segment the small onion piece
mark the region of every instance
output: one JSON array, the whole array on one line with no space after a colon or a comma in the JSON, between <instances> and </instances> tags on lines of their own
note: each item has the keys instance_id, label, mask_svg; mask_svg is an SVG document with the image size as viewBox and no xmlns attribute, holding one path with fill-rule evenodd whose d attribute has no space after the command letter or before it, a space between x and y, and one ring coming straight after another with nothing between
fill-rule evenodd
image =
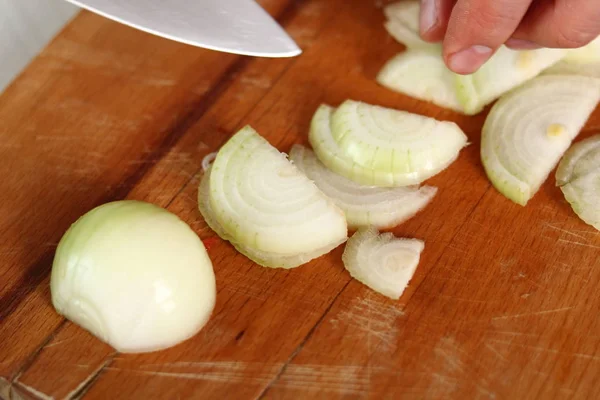
<instances>
[{"instance_id":1,"label":"small onion piece","mask_svg":"<svg viewBox=\"0 0 600 400\"><path fill-rule=\"evenodd\" d=\"M525 205L534 195L583 127L600 99L600 80L581 76L546 75L534 79L503 97L495 104L487 118L483 128L481 152L482 161L489 179L502 194L518 204Z\"/></svg>"},{"instance_id":2,"label":"small onion piece","mask_svg":"<svg viewBox=\"0 0 600 400\"><path fill-rule=\"evenodd\" d=\"M416 239L405 239L397 238L391 233L380 234L375 228L367 228L357 232L349 239L342 257L344 265L352 277L374 290L392 299L398 300L413 277L420 260L420 255L424 248L424 242Z\"/></svg>"},{"instance_id":3,"label":"small onion piece","mask_svg":"<svg viewBox=\"0 0 600 400\"><path fill-rule=\"evenodd\" d=\"M331 133L340 150L357 165L373 170L391 180L392 186L408 186L418 184L444 170L457 158L460 151L467 143L467 137L455 123L436 120L432 118L355 101L347 100L331 116ZM386 182L380 182L373 176L373 185L381 186ZM347 171L338 171L331 169L343 175Z\"/></svg>"},{"instance_id":4,"label":"small onion piece","mask_svg":"<svg viewBox=\"0 0 600 400\"><path fill-rule=\"evenodd\" d=\"M565 154L559 165L556 174L556 183L561 189L566 199L571 205L576 214L586 223L600 230L600 135L595 135L573 145Z\"/></svg>"},{"instance_id":5,"label":"small onion piece","mask_svg":"<svg viewBox=\"0 0 600 400\"><path fill-rule=\"evenodd\" d=\"M388 228L393 227L411 218L427 205L436 194L437 188L426 186L420 188L414 187L383 188L370 186L364 186L331 171L324 166L317 158L312 151L300 145L294 145L290 152L290 158L298 168L302 171L330 198L344 211L349 227L353 229L368 226L373 226L379 228Z\"/></svg>"},{"instance_id":6,"label":"small onion piece","mask_svg":"<svg viewBox=\"0 0 600 400\"><path fill-rule=\"evenodd\" d=\"M87 213L71 226L59 243L54 260L51 275L51 291L53 305L59 313L87 330L119 351L126 353L150 352L173 346L193 336L205 325L215 305L216 287L212 264L202 242L190 227L173 214L157 206L137 201L119 201L100 206Z\"/></svg>"},{"instance_id":7,"label":"small onion piece","mask_svg":"<svg viewBox=\"0 0 600 400\"><path fill-rule=\"evenodd\" d=\"M377 76L377 82L391 90L446 108L459 112L463 112L463 106L458 98L455 81L457 75L448 69L439 53L415 50L401 53L389 60Z\"/></svg>"},{"instance_id":8,"label":"small onion piece","mask_svg":"<svg viewBox=\"0 0 600 400\"><path fill-rule=\"evenodd\" d=\"M282 154L250 127L246 127L237 133L221 148L211 169L210 178L210 205L216 219L223 229L235 242L262 252L272 253L282 256L294 256L304 253L310 253L339 243L347 238L347 225L343 212Z\"/></svg>"},{"instance_id":9,"label":"small onion piece","mask_svg":"<svg viewBox=\"0 0 600 400\"><path fill-rule=\"evenodd\" d=\"M205 156L202 161L202 169L205 173L208 170L216 158L217 152L212 152Z\"/></svg>"},{"instance_id":10,"label":"small onion piece","mask_svg":"<svg viewBox=\"0 0 600 400\"><path fill-rule=\"evenodd\" d=\"M214 216L210 202L210 181L211 167L202 176L198 191L198 204L200 212L208 226L221 238L228 241L241 253L256 263L264 267L291 269L307 263L312 260L328 253L346 241L345 237L324 247L320 248L308 253L304 253L288 256L283 256L278 254L261 251L236 242L223 228Z\"/></svg>"}]
</instances>

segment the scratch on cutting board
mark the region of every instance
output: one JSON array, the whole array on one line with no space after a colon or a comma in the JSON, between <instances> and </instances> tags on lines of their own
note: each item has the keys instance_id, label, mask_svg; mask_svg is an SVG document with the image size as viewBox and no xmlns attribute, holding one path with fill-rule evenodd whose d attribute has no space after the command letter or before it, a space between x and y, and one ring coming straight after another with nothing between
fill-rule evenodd
<instances>
[{"instance_id":1,"label":"scratch on cutting board","mask_svg":"<svg viewBox=\"0 0 600 400\"><path fill-rule=\"evenodd\" d=\"M275 363L265 364L259 363L227 361L219 362L184 362L164 363L162 364L148 364L139 369L126 369L107 366L106 370L123 371L153 376L178 379L201 380L229 383L260 384L269 383L272 379L283 367L285 363ZM338 365L287 364L286 373L272 386L294 389L327 391L348 394L367 394L369 389L369 376L365 366ZM374 368L379 372L394 372L386 368ZM172 371L177 368L180 371ZM154 369L148 371L149 367Z\"/></svg>"},{"instance_id":2,"label":"scratch on cutting board","mask_svg":"<svg viewBox=\"0 0 600 400\"><path fill-rule=\"evenodd\" d=\"M497 320L509 319L514 318L518 318L530 316L534 316L550 314L561 312L568 311L575 308L574 306L569 306L571 307L566 307L549 310L544 310L535 312L518 314L501 316L497 317L494 317L491 319L492 321Z\"/></svg>"},{"instance_id":3,"label":"scratch on cutting board","mask_svg":"<svg viewBox=\"0 0 600 400\"><path fill-rule=\"evenodd\" d=\"M19 382L15 380L13 387L13 391L15 388L19 388L26 391L40 399L45 400L54 400L54 397L48 395L32 387L21 382Z\"/></svg>"},{"instance_id":4,"label":"scratch on cutting board","mask_svg":"<svg viewBox=\"0 0 600 400\"><path fill-rule=\"evenodd\" d=\"M103 363L101 364L94 370L84 379L70 392L65 396L65 400L71 400L77 398L84 387L90 383L102 370L107 368L107 367L112 361L112 359L108 359Z\"/></svg>"},{"instance_id":5,"label":"scratch on cutting board","mask_svg":"<svg viewBox=\"0 0 600 400\"><path fill-rule=\"evenodd\" d=\"M582 235L557 227L547 222L543 225L554 230L564 233L568 235L571 235L585 240L586 238Z\"/></svg>"},{"instance_id":6,"label":"scratch on cutting board","mask_svg":"<svg viewBox=\"0 0 600 400\"><path fill-rule=\"evenodd\" d=\"M503 361L508 362L508 359L503 355L495 348L490 344L486 342L485 347L497 356L497 357Z\"/></svg>"},{"instance_id":7,"label":"scratch on cutting board","mask_svg":"<svg viewBox=\"0 0 600 400\"><path fill-rule=\"evenodd\" d=\"M586 359L596 361L600 361L600 356L591 355L591 354L565 352L554 349L550 349L542 347L529 345L521 343L510 341L504 341L496 339L490 339L490 341L506 345L511 345L529 349L539 352L555 354L568 356L576 358Z\"/></svg>"},{"instance_id":8,"label":"scratch on cutting board","mask_svg":"<svg viewBox=\"0 0 600 400\"><path fill-rule=\"evenodd\" d=\"M72 338L67 338L69 339L65 339L57 341L52 343L52 342L44 346L43 348L49 348L64 344L72 340Z\"/></svg>"},{"instance_id":9,"label":"scratch on cutting board","mask_svg":"<svg viewBox=\"0 0 600 400\"><path fill-rule=\"evenodd\" d=\"M588 243L584 243L580 242L567 240L565 239L560 238L556 241L559 242L571 245L575 245L592 248L596 249L600 249L600 246L594 245Z\"/></svg>"},{"instance_id":10,"label":"scratch on cutting board","mask_svg":"<svg viewBox=\"0 0 600 400\"><path fill-rule=\"evenodd\" d=\"M360 334L366 334L368 338L373 337L377 339L389 348L397 345L398 329L396 321L405 314L403 311L390 304L384 304L370 298L360 298L354 300L347 310L341 311L337 317L330 321L335 324L345 323L358 330Z\"/></svg>"}]
</instances>

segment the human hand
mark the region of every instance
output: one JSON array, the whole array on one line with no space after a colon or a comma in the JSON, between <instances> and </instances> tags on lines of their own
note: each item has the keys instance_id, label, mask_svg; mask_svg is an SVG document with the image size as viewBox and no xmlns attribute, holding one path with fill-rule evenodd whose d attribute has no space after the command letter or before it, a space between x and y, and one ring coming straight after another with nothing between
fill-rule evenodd
<instances>
[{"instance_id":1,"label":"human hand","mask_svg":"<svg viewBox=\"0 0 600 400\"><path fill-rule=\"evenodd\" d=\"M445 62L450 69L459 74L469 74L474 72L491 57L497 48L504 44L513 49L533 49L541 47L556 48L576 48L587 44L600 34L600 0L422 0L420 24L422 38L431 42L443 41L443 53Z\"/></svg>"}]
</instances>

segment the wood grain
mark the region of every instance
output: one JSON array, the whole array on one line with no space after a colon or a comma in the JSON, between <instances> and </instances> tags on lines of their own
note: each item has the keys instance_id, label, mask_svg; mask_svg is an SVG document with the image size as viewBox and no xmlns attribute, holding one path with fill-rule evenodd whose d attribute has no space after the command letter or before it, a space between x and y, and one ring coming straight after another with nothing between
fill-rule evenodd
<instances>
[{"instance_id":1,"label":"wood grain","mask_svg":"<svg viewBox=\"0 0 600 400\"><path fill-rule=\"evenodd\" d=\"M280 1L262 1L305 50L299 58L278 60L245 58L202 50L158 39L83 12L0 98L0 129L4 193L14 193L0 206L3 263L0 273L0 396L106 399L223 398L374 398L378 399L467 398L599 398L600 327L595 315L600 306L594 287L600 282L598 257L600 234L577 219L550 179L526 209L512 204L490 187L479 162L479 135L485 114L468 118L383 89L373 79L385 61L403 48L386 34L379 2L330 0ZM385 299L350 278L341 265L341 248L296 270L284 271L259 268L212 234L197 211L196 192L202 157L218 148L240 127L249 123L282 151L305 140L311 115L321 101L336 105L348 97L457 122L473 142L449 169L429 181L440 189L432 205L394 231L398 235L425 239L426 248L413 282L398 303ZM146 200L170 209L190 224L203 239L211 239L209 251L215 267L218 289L217 305L211 321L196 337L167 351L138 355L120 355L81 329L57 316L49 303L48 274L56 241L74 219L101 202L123 198ZM600 130L600 112L591 117L582 137Z\"/></svg>"}]
</instances>

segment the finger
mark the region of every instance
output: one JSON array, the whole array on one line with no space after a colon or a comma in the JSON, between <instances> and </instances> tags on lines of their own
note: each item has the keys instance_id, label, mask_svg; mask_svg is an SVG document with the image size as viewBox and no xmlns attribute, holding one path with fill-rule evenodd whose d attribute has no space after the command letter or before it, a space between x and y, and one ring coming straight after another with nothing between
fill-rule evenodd
<instances>
[{"instance_id":1,"label":"finger","mask_svg":"<svg viewBox=\"0 0 600 400\"><path fill-rule=\"evenodd\" d=\"M513 35L513 39L506 44L511 45L516 39L521 43L531 43L538 46L556 48L576 48L587 44L600 34L600 2L596 0L557 0L553 1L541 0L536 0Z\"/></svg>"},{"instance_id":2,"label":"finger","mask_svg":"<svg viewBox=\"0 0 600 400\"><path fill-rule=\"evenodd\" d=\"M420 34L423 39L430 42L438 42L443 40L448 24L448 22L455 0L421 0L420 23Z\"/></svg>"},{"instance_id":3,"label":"finger","mask_svg":"<svg viewBox=\"0 0 600 400\"><path fill-rule=\"evenodd\" d=\"M469 74L474 72L491 57L497 48L504 44L506 40L510 38L529 8L532 0L458 0L452 11L446 35L444 41L444 58L448 67L455 72L461 74Z\"/></svg>"}]
</instances>

